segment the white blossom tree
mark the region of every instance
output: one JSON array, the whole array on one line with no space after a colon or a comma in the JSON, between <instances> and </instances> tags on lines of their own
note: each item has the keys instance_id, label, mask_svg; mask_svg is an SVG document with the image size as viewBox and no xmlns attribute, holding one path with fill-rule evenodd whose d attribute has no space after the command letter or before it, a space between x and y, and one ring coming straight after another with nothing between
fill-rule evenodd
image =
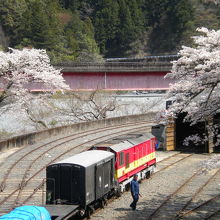
<instances>
[{"instance_id":1,"label":"white blossom tree","mask_svg":"<svg viewBox=\"0 0 220 220\"><path fill-rule=\"evenodd\" d=\"M1 91L0 98L0 107L1 107L7 104L12 100L15 102L26 103L33 98L33 93L31 93L31 86L38 86L46 91L53 92L57 90L61 90L68 89L68 87L65 83L61 73L50 64L50 60L45 50L31 49L27 49L19 50L10 48L8 52L0 51L0 87Z\"/></svg>"},{"instance_id":2,"label":"white blossom tree","mask_svg":"<svg viewBox=\"0 0 220 220\"><path fill-rule=\"evenodd\" d=\"M216 31L203 28L197 30L203 34L193 37L195 42L195 47L192 48L183 46L179 53L180 57L178 60L173 62L172 71L165 76L173 79L176 81L171 86L168 95L173 101L172 105L166 113L167 118L172 117L176 117L179 113L183 112L187 113L184 121L189 121L194 124L200 121L204 121L208 122L212 121L214 116L220 112L220 30ZM218 131L219 127L219 123L216 123L211 126L207 126L214 132L216 132L217 139L219 139ZM199 135L195 135L186 139L186 142L191 141L199 142ZM215 145L219 145L219 141L217 141Z\"/></svg>"},{"instance_id":3,"label":"white blossom tree","mask_svg":"<svg viewBox=\"0 0 220 220\"><path fill-rule=\"evenodd\" d=\"M10 47L8 52L0 51L0 111L1 113L11 107L14 108L15 106L20 108L28 113L29 109L29 104L33 104L34 100L38 99L37 103L43 103L45 99L44 98L56 91L69 89L64 80L60 71L61 70L56 69L50 64L50 60L45 50L31 49L26 48L22 50L12 49ZM31 89L37 88L44 92L37 95Z\"/></svg>"}]
</instances>

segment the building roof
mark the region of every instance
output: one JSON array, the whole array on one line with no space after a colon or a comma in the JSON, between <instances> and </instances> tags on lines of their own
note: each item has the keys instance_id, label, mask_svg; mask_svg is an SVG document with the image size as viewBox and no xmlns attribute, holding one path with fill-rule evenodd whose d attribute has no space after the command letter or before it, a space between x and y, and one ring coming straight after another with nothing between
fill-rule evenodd
<instances>
[{"instance_id":1,"label":"building roof","mask_svg":"<svg viewBox=\"0 0 220 220\"><path fill-rule=\"evenodd\" d=\"M101 162L102 160L109 159L109 158L114 156L114 154L110 152L106 151L98 150L90 150L92 151L87 151L80 153L68 158L58 162L55 164L65 164L63 163L70 164L74 164L79 165L85 167L87 167L95 163Z\"/></svg>"}]
</instances>

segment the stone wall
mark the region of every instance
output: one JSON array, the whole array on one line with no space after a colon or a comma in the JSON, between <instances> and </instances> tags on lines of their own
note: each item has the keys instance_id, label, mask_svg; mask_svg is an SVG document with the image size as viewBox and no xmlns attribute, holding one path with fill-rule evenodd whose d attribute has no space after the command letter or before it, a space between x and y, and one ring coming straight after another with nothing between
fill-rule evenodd
<instances>
[{"instance_id":1,"label":"stone wall","mask_svg":"<svg viewBox=\"0 0 220 220\"><path fill-rule=\"evenodd\" d=\"M135 115L127 116L111 118L106 119L102 120L92 121L80 123L76 123L71 125L52 128L50 129L43 130L39 132L34 132L26 134L20 136L16 136L7 140L4 140L0 142L0 152L9 149L17 147L23 147L28 145L32 145L40 141L45 140L54 136L61 135L59 136L64 136L71 133L80 132L92 129L100 128L117 125L129 123L133 122L137 122L146 121L154 119L155 115L155 113L147 113L149 114Z\"/></svg>"}]
</instances>

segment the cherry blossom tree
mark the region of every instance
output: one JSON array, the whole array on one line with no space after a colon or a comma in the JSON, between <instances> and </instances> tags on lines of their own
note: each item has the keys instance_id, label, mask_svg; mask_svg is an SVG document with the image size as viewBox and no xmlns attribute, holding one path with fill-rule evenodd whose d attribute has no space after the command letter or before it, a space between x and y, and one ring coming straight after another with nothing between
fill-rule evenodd
<instances>
[{"instance_id":1,"label":"cherry blossom tree","mask_svg":"<svg viewBox=\"0 0 220 220\"><path fill-rule=\"evenodd\" d=\"M10 47L8 52L0 51L0 87L1 91L0 96L0 110L4 109L5 106L12 103L16 103L24 107L37 96L30 91L33 86L45 91L52 93L58 90L65 90L69 88L65 83L60 70L56 69L50 64L50 60L45 50L31 49L26 48L22 50L12 49ZM44 97L41 94L38 99Z\"/></svg>"},{"instance_id":2,"label":"cherry blossom tree","mask_svg":"<svg viewBox=\"0 0 220 220\"><path fill-rule=\"evenodd\" d=\"M68 116L70 121L87 121L105 119L107 118L109 113L115 111L119 106L119 105L116 101L116 97L105 95L102 90L97 89L89 93L83 93L85 94L73 92L67 95L66 96L66 100L68 100L65 105L65 106L60 107L56 106L56 107L60 113L64 116Z\"/></svg>"},{"instance_id":3,"label":"cherry blossom tree","mask_svg":"<svg viewBox=\"0 0 220 220\"><path fill-rule=\"evenodd\" d=\"M166 75L166 78L172 78L176 82L171 85L168 97L173 100L173 104L166 113L167 118L172 117L176 118L178 114L183 112L187 113L184 121L189 121L194 124L200 121L205 121L209 124L208 129L212 129L212 130L217 138L216 145L219 145L219 122L210 124L213 120L213 117L217 115L220 111L220 30L216 31L203 28L196 30L202 34L194 37L195 47L189 47L183 46L179 53L180 57L179 59L173 62L172 72ZM192 137L188 137L186 142L191 141L199 142L199 138L197 134Z\"/></svg>"}]
</instances>

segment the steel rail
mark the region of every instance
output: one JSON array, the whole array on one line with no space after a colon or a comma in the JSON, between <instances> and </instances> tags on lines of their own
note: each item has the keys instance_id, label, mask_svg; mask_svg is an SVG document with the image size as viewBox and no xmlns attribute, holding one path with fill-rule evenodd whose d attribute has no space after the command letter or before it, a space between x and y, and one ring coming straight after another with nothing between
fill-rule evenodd
<instances>
[{"instance_id":1,"label":"steel rail","mask_svg":"<svg viewBox=\"0 0 220 220\"><path fill-rule=\"evenodd\" d=\"M162 168L153 174L154 175L158 175L156 174L176 164L181 161L186 159L192 156L193 156L193 154L189 154L191 155L188 155L184 157L179 160L172 163ZM175 156L180 154L181 153L176 153L178 154L173 155L166 159L169 159ZM163 162L165 161L163 160L157 163Z\"/></svg>"},{"instance_id":2,"label":"steel rail","mask_svg":"<svg viewBox=\"0 0 220 220\"><path fill-rule=\"evenodd\" d=\"M199 174L197 173L200 173L202 169L199 169L198 171L194 173L191 177L187 178L187 180L182 183L184 184L182 184L172 193L168 196L166 198L151 214L147 217L147 220L149 220L153 219L153 218L164 205L174 196L183 188L197 175Z\"/></svg>"},{"instance_id":3,"label":"steel rail","mask_svg":"<svg viewBox=\"0 0 220 220\"><path fill-rule=\"evenodd\" d=\"M168 165L160 170L153 174L153 176L160 172L162 170L164 170L177 163L192 156L193 155L187 155L186 157L182 158L179 160L173 163ZM37 191L38 190L41 188L44 183L43 184L43 180L35 189L31 195L23 201L23 204L29 201ZM166 161L176 156L177 155L181 154L182 153L177 153L175 154L170 156L158 162L159 163ZM117 199L117 197L115 198L113 198L115 197L108 199L108 203L109 203L113 202L116 198ZM96 209L94 213L91 214L97 213L100 209L99 207L97 210ZM87 218L82 218L85 219Z\"/></svg>"},{"instance_id":4,"label":"steel rail","mask_svg":"<svg viewBox=\"0 0 220 220\"><path fill-rule=\"evenodd\" d=\"M79 147L83 144L86 144L92 142L92 141L100 139L104 137L108 136L110 135L105 135L98 137L80 144L73 147L69 149L61 154L44 166L33 175L26 181L25 180L25 185L38 174L42 171L50 164L54 162L61 157L75 149ZM0 200L0 205L2 205L4 203L11 197L20 190L20 188L19 188L18 188L13 191L6 197L1 201ZM152 125L145 126L147 125L140 127L136 128L128 129L126 131L119 133L122 134L120 133L125 133L125 134L129 131L133 130L137 131L141 129L139 128L142 128L147 129L145 128L150 126ZM118 132L114 132L116 133L111 133L111 136L115 134L118 134ZM63 144L70 141L69 139L68 141L65 141L61 143ZM108 138L107 140L108 140L112 138ZM22 189L24 188L21 188L21 190ZM58 145L60 145L59 143Z\"/></svg>"},{"instance_id":5,"label":"steel rail","mask_svg":"<svg viewBox=\"0 0 220 220\"><path fill-rule=\"evenodd\" d=\"M20 185L21 187L19 188L19 192L16 199L14 203L16 203L18 199L18 198L20 195L20 193L26 184L26 179L25 181L27 173L29 172L35 162L41 158L46 153L51 152L49 151L53 150L58 147L62 144L67 143L76 139L78 139L84 137L88 135L88 133L82 133L83 135L78 136L74 139L71 139L60 143L56 145L51 147L45 151L40 154L33 162L29 164L28 168L26 169L21 182ZM111 129L109 128L107 129L103 129L102 132L103 132L103 130L105 131ZM94 132L91 131L89 134L93 134Z\"/></svg>"},{"instance_id":6,"label":"steel rail","mask_svg":"<svg viewBox=\"0 0 220 220\"><path fill-rule=\"evenodd\" d=\"M220 210L218 210L216 211L210 215L204 218L204 220L207 220L212 218L216 215L220 213Z\"/></svg>"},{"instance_id":7,"label":"steel rail","mask_svg":"<svg viewBox=\"0 0 220 220\"><path fill-rule=\"evenodd\" d=\"M217 175L220 173L220 169L216 169L218 170L205 182L206 183L202 185L193 195L181 209L182 210L179 210L174 219L178 219L182 217L184 215L184 211L189 205L196 197L196 195L197 197L199 193L200 194L203 189L204 191L204 189L216 176Z\"/></svg>"},{"instance_id":8,"label":"steel rail","mask_svg":"<svg viewBox=\"0 0 220 220\"><path fill-rule=\"evenodd\" d=\"M61 154L48 163L39 170L26 181L27 182L28 182L41 172L49 165L56 161L57 160L61 157L75 149L81 146L82 144L79 144L66 151ZM26 203L37 191L36 189L39 189L41 187L42 183L42 182L35 188L34 193L33 193L27 198L22 202L22 204ZM126 134L127 131L140 131L140 128L145 129L146 129L146 126L142 126L144 127L140 127L135 129L133 128L123 132L124 133ZM85 142L83 144L87 144L95 140L97 140L101 138L105 137L108 135L103 135L103 136L96 138L93 139ZM116 134L118 134L118 132L114 132L116 133L111 133L111 135ZM108 138L104 141L112 139L112 136L111 138ZM84 151L79 151L81 152L85 151L83 150ZM87 150L86 148L85 150Z\"/></svg>"},{"instance_id":9,"label":"steel rail","mask_svg":"<svg viewBox=\"0 0 220 220\"><path fill-rule=\"evenodd\" d=\"M213 201L218 198L220 198L220 194L217 194L217 195L210 199L204 202L192 209L184 213L179 217L182 218L189 215L190 214L194 212L203 206Z\"/></svg>"},{"instance_id":10,"label":"steel rail","mask_svg":"<svg viewBox=\"0 0 220 220\"><path fill-rule=\"evenodd\" d=\"M162 170L164 170L177 163L193 155L189 155L185 157L180 159L180 160L177 161L173 163L168 165L160 170L156 172L151 176L154 176L158 174L156 173L158 173ZM164 162L182 153L177 153L175 154L174 154L158 162L157 163L157 164L163 162ZM118 200L118 197L114 198L115 197L108 199L108 203L110 203L116 200L117 198ZM97 208L93 213L90 214L92 215L96 213L101 210L101 208ZM145 179L141 181L145 181L148 179ZM82 219L84 220L88 218L86 218L86 217Z\"/></svg>"},{"instance_id":11,"label":"steel rail","mask_svg":"<svg viewBox=\"0 0 220 220\"><path fill-rule=\"evenodd\" d=\"M175 154L174 154L158 162L157 163L157 164L163 162L164 162L182 153L177 153ZM189 156L182 158L179 160L171 164L170 164L163 168L163 170L164 170L177 163L183 160L184 159L188 158L188 157L192 155L189 155ZM116 200L117 198L118 200L118 197L115 197L108 199L108 203L110 203ZM90 214L92 215L96 213L102 209L100 208L96 209L93 213ZM158 171L153 174L153 176L154 176L162 170L162 169ZM86 217L82 219L84 220L88 218L86 218ZM148 180L146 179L142 180L144 181Z\"/></svg>"},{"instance_id":12,"label":"steel rail","mask_svg":"<svg viewBox=\"0 0 220 220\"><path fill-rule=\"evenodd\" d=\"M77 133L62 137L51 141L39 146L39 147L36 148L29 151L24 155L21 157L11 165L11 166L7 171L4 177L3 176L3 180L0 185L0 192L3 192L5 188L6 182L8 178L9 175L14 167L27 156L28 156L32 153L33 153L38 150L44 147L57 141L63 140L63 139L79 135L85 133L96 133L93 131L97 131L110 130L112 128L116 127L118 128L133 124L140 124L145 123L148 121L144 121L144 122L131 123L127 123L117 126L111 126L102 128L92 129L88 131L84 132ZM13 155L17 153L18 153L18 151L13 154ZM23 149L19 150L20 151ZM149 121L147 122L149 123Z\"/></svg>"}]
</instances>

